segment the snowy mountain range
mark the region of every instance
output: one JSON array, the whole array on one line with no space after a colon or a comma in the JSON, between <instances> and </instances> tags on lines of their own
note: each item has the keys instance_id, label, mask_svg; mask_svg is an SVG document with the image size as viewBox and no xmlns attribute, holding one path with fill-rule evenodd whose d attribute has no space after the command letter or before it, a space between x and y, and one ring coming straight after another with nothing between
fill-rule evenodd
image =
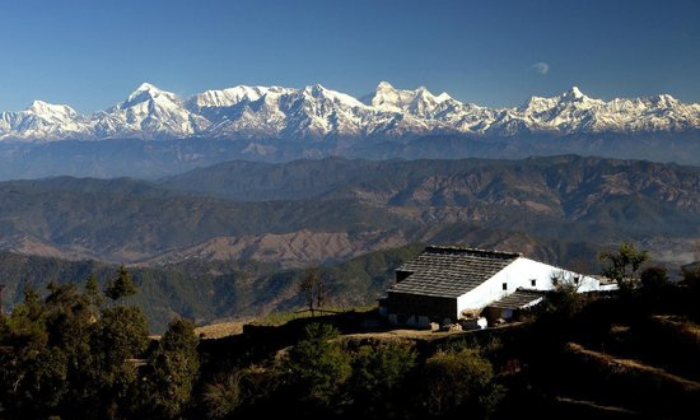
<instances>
[{"instance_id":1,"label":"snowy mountain range","mask_svg":"<svg viewBox=\"0 0 700 420\"><path fill-rule=\"evenodd\" d=\"M446 93L435 95L423 87L413 90L396 89L387 82L381 82L373 93L360 99L317 85L297 89L274 86L238 86L222 90L210 90L185 99L147 83L143 84L118 105L90 116L80 114L68 106L35 101L25 111L0 113L0 140L12 141L41 142L63 140L139 139L148 140L164 140L196 137L217 138L290 138L309 139L365 137L391 138L432 134L467 134L481 136L509 137L521 134L549 133L557 135L605 133L678 132L700 129L700 104L685 104L668 95L606 101L590 98L575 87L555 97L533 97L517 108L488 108L456 100Z\"/></svg>"}]
</instances>

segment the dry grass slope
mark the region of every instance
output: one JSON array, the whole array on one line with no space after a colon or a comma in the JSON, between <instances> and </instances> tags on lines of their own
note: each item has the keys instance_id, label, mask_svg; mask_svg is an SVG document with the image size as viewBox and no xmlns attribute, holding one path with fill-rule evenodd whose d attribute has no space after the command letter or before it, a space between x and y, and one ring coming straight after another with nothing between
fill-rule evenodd
<instances>
[{"instance_id":1,"label":"dry grass slope","mask_svg":"<svg viewBox=\"0 0 700 420\"><path fill-rule=\"evenodd\" d=\"M202 339L217 339L235 335L243 334L243 327L246 322L237 321L232 322L223 322L199 327L195 329L195 333Z\"/></svg>"},{"instance_id":2,"label":"dry grass slope","mask_svg":"<svg viewBox=\"0 0 700 420\"><path fill-rule=\"evenodd\" d=\"M654 381L659 381L681 392L697 393L700 398L700 383L686 379L680 376L669 373L663 369L646 365L638 361L627 359L616 358L609 354L588 349L576 343L568 343L566 350L573 355L579 356L581 360L597 367L606 370L611 375L623 375L631 373L636 374L642 377L646 377Z\"/></svg>"}]
</instances>

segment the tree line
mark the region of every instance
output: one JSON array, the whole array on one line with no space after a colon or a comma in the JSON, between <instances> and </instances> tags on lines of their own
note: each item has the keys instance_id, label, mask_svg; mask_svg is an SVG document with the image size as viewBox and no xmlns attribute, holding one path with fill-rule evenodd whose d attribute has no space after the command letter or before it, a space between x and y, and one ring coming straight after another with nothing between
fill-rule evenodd
<instances>
[{"instance_id":1,"label":"tree line","mask_svg":"<svg viewBox=\"0 0 700 420\"><path fill-rule=\"evenodd\" d=\"M225 419L296 413L310 418L363 416L400 418L422 416L442 416L472 407L485 415L492 411L502 394L489 361L476 348L445 348L430 354L418 351L414 343L402 340L356 342L339 339L338 330L330 324L312 323L304 328L302 338L291 347L256 358L244 356L234 360L210 360L211 355L198 349L200 343L191 321L179 318L172 321L163 336L157 339L150 336L142 309L127 303L138 290L123 266L102 291L92 275L80 286L71 283L62 285L49 284L45 297L31 287L25 288L23 301L8 314L0 316L0 419L206 419Z\"/></svg>"},{"instance_id":2,"label":"tree line","mask_svg":"<svg viewBox=\"0 0 700 420\"><path fill-rule=\"evenodd\" d=\"M8 314L0 315L0 419L70 420L75 419L231 419L270 416L303 416L307 418L487 418L513 405L508 400L518 393L507 389L530 388L523 383L509 383L507 377L519 377L528 363L535 369L544 345L559 346L574 329L588 300L565 288L552 294L547 305L540 309L520 344L504 346L460 339L435 345L398 338L342 338L334 325L314 320L304 323L302 337L284 348L267 348L265 343L250 344L245 337L229 345L241 347L241 351L217 354L203 348L192 321L176 317L162 337L150 337L143 310L128 303L138 289L123 266L102 290L97 279L90 275L82 285L50 283L45 294L26 286L23 301ZM625 243L616 251L601 255L608 275L625 284L614 302L605 298L606 332L612 319L661 310L681 312L700 319L695 303L700 295L700 267L684 269L682 285L670 283L667 271L660 267L642 267L649 255ZM311 271L298 287L311 311L323 306L326 289L316 272ZM587 323L580 326L590 334L595 324ZM548 366L548 359L543 359L539 366ZM529 356L527 346L534 346Z\"/></svg>"},{"instance_id":3,"label":"tree line","mask_svg":"<svg viewBox=\"0 0 700 420\"><path fill-rule=\"evenodd\" d=\"M81 289L73 283L63 285L49 284L47 296L42 299L37 291L28 285L24 291L24 300L8 315L0 315L0 419L81 419L174 418L188 402L198 370L197 340L192 322L181 319L173 320L162 338L158 342L150 340L146 319L140 308L126 304L124 300L138 292L126 268L122 267L114 279L108 282L105 290L99 290L97 278L90 276Z\"/></svg>"}]
</instances>

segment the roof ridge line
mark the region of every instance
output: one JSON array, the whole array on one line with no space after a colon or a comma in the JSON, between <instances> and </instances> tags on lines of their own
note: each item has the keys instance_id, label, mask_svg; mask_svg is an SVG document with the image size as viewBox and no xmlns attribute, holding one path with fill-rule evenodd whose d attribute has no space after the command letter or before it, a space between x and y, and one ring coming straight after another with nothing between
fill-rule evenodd
<instances>
[{"instance_id":1,"label":"roof ridge line","mask_svg":"<svg viewBox=\"0 0 700 420\"><path fill-rule=\"evenodd\" d=\"M480 248L472 247L468 247L456 245L429 245L423 251L454 251L469 252L485 254L491 254L503 256L514 257L522 257L524 253L518 252L495 250L489 250Z\"/></svg>"}]
</instances>

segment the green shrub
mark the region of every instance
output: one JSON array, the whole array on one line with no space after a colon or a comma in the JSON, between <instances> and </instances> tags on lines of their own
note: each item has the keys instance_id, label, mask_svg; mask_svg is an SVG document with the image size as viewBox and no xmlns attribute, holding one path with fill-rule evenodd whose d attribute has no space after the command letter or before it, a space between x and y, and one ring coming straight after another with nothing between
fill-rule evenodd
<instances>
[{"instance_id":1,"label":"green shrub","mask_svg":"<svg viewBox=\"0 0 700 420\"><path fill-rule=\"evenodd\" d=\"M466 348L458 352L440 351L433 356L426 360L423 371L424 381L423 403L429 415L440 417L458 415L463 417L486 418L492 413L503 396L503 388L494 382L494 377L492 365L480 355L479 350Z\"/></svg>"}]
</instances>

